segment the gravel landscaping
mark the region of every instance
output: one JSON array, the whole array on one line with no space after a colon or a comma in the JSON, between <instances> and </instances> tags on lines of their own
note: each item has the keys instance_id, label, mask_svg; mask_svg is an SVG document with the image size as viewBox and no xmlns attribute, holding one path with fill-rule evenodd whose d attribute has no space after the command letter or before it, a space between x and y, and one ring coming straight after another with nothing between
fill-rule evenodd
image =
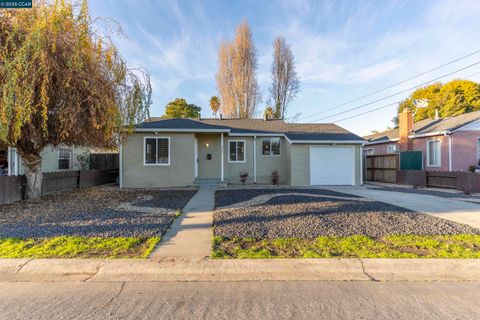
<instances>
[{"instance_id":1,"label":"gravel landscaping","mask_svg":"<svg viewBox=\"0 0 480 320\"><path fill-rule=\"evenodd\" d=\"M273 239L278 238L296 238L311 239L321 236L329 236L344 237L356 235L378 238L388 235L405 235L409 234L426 235L480 234L480 230L464 225L428 215L415 212L385 203L373 201L340 193L317 189L253 189L251 190L223 190L217 191L216 198L217 211L214 215L214 236L228 238L237 238ZM247 202L255 197L273 193L281 193L279 197L272 197L263 203L251 205ZM217 209L231 206L237 202L239 208ZM332 197L344 197L332 199ZM325 194L325 198L320 197Z\"/></svg>"},{"instance_id":2,"label":"gravel landscaping","mask_svg":"<svg viewBox=\"0 0 480 320\"><path fill-rule=\"evenodd\" d=\"M125 190L110 186L105 186L79 190L48 196L39 201L23 201L10 205L0 206L0 238L42 238L62 236L101 237L130 237L145 238L161 236L173 221L176 215L196 193L196 189L168 190Z\"/></svg>"}]
</instances>

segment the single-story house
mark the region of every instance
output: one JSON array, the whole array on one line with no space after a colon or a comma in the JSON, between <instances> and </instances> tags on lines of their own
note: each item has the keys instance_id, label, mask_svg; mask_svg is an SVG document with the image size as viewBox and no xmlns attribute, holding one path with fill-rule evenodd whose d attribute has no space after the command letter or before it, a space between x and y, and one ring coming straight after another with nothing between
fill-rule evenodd
<instances>
[{"instance_id":1,"label":"single-story house","mask_svg":"<svg viewBox=\"0 0 480 320\"><path fill-rule=\"evenodd\" d=\"M248 173L247 183L271 183L273 171L278 171L280 184L304 186L315 185L362 185L362 147L364 139L334 124L304 124L288 123L282 120L256 119L164 119L156 118L142 123L136 126L133 134L123 141L120 148L120 186L124 188L140 188L185 186L208 180L229 183L240 183L240 172Z\"/></svg>"},{"instance_id":2,"label":"single-story house","mask_svg":"<svg viewBox=\"0 0 480 320\"><path fill-rule=\"evenodd\" d=\"M414 123L412 112L406 109L399 116L399 128L369 135L363 138L368 141L364 147L364 155L374 155L394 153L402 151L423 151L423 169L429 171L468 171L470 167L479 165L480 157L480 111L468 113L453 117L429 119L422 120Z\"/></svg>"},{"instance_id":3,"label":"single-story house","mask_svg":"<svg viewBox=\"0 0 480 320\"><path fill-rule=\"evenodd\" d=\"M44 173L68 170L80 170L89 169L89 156L91 153L95 153L92 149L81 147L72 147L62 146L57 147L49 146L44 149L41 153L42 161L42 172L46 172ZM16 148L0 144L0 175L6 175L15 176L24 174L24 167L21 157L17 152Z\"/></svg>"}]
</instances>

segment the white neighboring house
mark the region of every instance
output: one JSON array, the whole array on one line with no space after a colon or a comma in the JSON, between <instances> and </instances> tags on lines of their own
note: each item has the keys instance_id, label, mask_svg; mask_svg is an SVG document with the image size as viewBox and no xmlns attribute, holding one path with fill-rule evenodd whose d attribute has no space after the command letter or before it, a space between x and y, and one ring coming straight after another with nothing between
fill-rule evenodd
<instances>
[{"instance_id":1,"label":"white neighboring house","mask_svg":"<svg viewBox=\"0 0 480 320\"><path fill-rule=\"evenodd\" d=\"M51 172L73 170L89 169L89 156L91 152L88 148L80 147L47 147L41 152L42 162L42 172ZM0 144L0 175L7 175L12 176L23 175L25 171L21 158L18 154L16 148L10 147L2 147Z\"/></svg>"}]
</instances>

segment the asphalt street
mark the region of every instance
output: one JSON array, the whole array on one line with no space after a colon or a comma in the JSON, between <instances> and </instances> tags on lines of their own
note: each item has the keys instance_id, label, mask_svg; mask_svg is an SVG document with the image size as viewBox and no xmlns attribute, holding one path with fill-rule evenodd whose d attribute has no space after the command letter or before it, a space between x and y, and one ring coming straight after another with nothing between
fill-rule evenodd
<instances>
[{"instance_id":1,"label":"asphalt street","mask_svg":"<svg viewBox=\"0 0 480 320\"><path fill-rule=\"evenodd\" d=\"M296 282L25 282L21 283L7 282L0 283L0 319L410 319L478 319L480 315L480 283L450 282L377 282L370 281L344 282L300 281Z\"/></svg>"}]
</instances>

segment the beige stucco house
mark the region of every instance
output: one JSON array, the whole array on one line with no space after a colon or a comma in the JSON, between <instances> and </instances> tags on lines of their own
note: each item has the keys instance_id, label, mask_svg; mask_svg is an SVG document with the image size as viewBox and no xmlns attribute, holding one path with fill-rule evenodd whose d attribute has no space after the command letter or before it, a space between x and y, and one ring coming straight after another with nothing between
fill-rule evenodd
<instances>
[{"instance_id":1,"label":"beige stucco house","mask_svg":"<svg viewBox=\"0 0 480 320\"><path fill-rule=\"evenodd\" d=\"M124 188L153 188L179 186L186 186L205 181L215 181L227 183L240 183L240 173L248 173L247 183L271 184L273 171L278 171L280 184L298 186L321 185L362 185L361 153L364 140L352 133L334 124L305 124L287 123L282 120L244 119L160 119L156 118L137 125L133 134L124 141L120 148L120 186Z\"/></svg>"}]
</instances>

